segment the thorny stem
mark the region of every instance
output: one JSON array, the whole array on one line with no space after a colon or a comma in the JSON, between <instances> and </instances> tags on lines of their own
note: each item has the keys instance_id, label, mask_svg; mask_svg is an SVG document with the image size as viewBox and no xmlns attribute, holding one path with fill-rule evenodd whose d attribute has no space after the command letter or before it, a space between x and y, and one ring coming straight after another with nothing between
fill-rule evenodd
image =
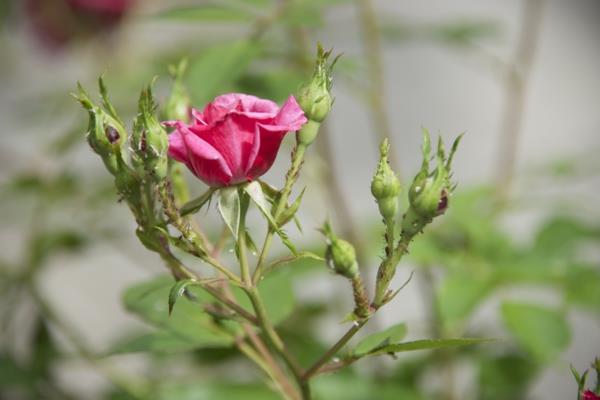
<instances>
[{"instance_id":1,"label":"thorny stem","mask_svg":"<svg viewBox=\"0 0 600 400\"><path fill-rule=\"evenodd\" d=\"M526 87L538 43L540 29L542 21L543 0L526 0L524 4L523 15L521 22L521 30L517 44L516 52L513 64L508 66L506 73L505 88L505 104L501 127L499 135L500 145L497 162L496 171L497 195L502 201L510 189L514 176L519 137L521 133L525 104Z\"/></svg>"}]
</instances>

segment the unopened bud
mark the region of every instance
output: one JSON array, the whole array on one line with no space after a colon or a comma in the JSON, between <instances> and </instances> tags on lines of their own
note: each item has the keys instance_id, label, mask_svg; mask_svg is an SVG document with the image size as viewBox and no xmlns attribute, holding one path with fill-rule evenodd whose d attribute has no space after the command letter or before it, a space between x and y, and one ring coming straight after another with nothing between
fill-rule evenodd
<instances>
[{"instance_id":1,"label":"unopened bud","mask_svg":"<svg viewBox=\"0 0 600 400\"><path fill-rule=\"evenodd\" d=\"M414 179L409 192L410 207L413 213L422 218L425 223L436 217L444 213L448 207L449 203L449 198L454 188L450 181L451 169L451 162L462 135L455 140L448 158L446 159L443 143L439 139L436 157L436 161L437 165L435 171L429 171L430 143L428 132L424 130L423 157L423 163L421 169Z\"/></svg>"},{"instance_id":2,"label":"unopened bud","mask_svg":"<svg viewBox=\"0 0 600 400\"><path fill-rule=\"evenodd\" d=\"M371 192L375 199L378 205L380 213L386 222L392 220L396 215L398 208L398 197L401 188L399 180L396 175L390 167L388 158L389 150L389 142L385 138L380 147L380 158L376 172L371 183Z\"/></svg>"},{"instance_id":3,"label":"unopened bud","mask_svg":"<svg viewBox=\"0 0 600 400\"><path fill-rule=\"evenodd\" d=\"M154 115L155 107L150 85L142 91L139 102L139 111L138 116L134 124L132 139L132 162L138 169L142 169L154 179L159 180L163 179L167 176L168 170L168 160L167 156L168 146L168 136L166 132Z\"/></svg>"},{"instance_id":4,"label":"unopened bud","mask_svg":"<svg viewBox=\"0 0 600 400\"><path fill-rule=\"evenodd\" d=\"M296 97L298 102L309 122L302 130L298 132L298 138L299 142L308 145L315 139L318 131L318 124L324 121L327 116L331 111L334 99L331 93L332 81L332 70L339 56L328 62L333 50L325 51L319 43L317 53L317 58L313 74L311 80L301 87ZM308 129L311 121L316 123L316 130Z\"/></svg>"},{"instance_id":5,"label":"unopened bud","mask_svg":"<svg viewBox=\"0 0 600 400\"><path fill-rule=\"evenodd\" d=\"M349 279L355 278L359 274L358 265L356 258L356 253L354 247L348 242L337 237L327 221L321 231L326 237L328 246L326 250L325 257L328 267L336 273Z\"/></svg>"},{"instance_id":6,"label":"unopened bud","mask_svg":"<svg viewBox=\"0 0 600 400\"><path fill-rule=\"evenodd\" d=\"M93 151L101 157L107 169L114 175L118 172L118 165L121 160L121 145L127 134L114 109L108 100L105 86L100 78L100 88L103 100L102 107L95 105L92 101L87 93L79 83L78 86L78 92L75 96L76 98L88 112L89 120L87 140Z\"/></svg>"}]
</instances>

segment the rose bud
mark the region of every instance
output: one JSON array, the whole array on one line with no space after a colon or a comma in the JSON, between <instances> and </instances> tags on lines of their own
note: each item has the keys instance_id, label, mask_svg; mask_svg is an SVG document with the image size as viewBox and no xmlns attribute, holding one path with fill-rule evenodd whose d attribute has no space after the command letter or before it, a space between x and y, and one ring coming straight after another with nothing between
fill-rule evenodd
<instances>
[{"instance_id":1,"label":"rose bud","mask_svg":"<svg viewBox=\"0 0 600 400\"><path fill-rule=\"evenodd\" d=\"M390 167L388 158L389 150L389 142L385 138L380 147L380 158L376 172L371 183L371 192L377 202L380 213L385 221L388 222L393 220L398 210L398 196L400 192L400 182L396 175Z\"/></svg>"},{"instance_id":2,"label":"rose bud","mask_svg":"<svg viewBox=\"0 0 600 400\"><path fill-rule=\"evenodd\" d=\"M327 241L327 246L325 256L327 266L336 273L349 279L355 279L358 275L358 265L356 259L356 254L353 245L346 241L337 237L333 231L329 222L326 221L321 231L325 236Z\"/></svg>"},{"instance_id":3,"label":"rose bud","mask_svg":"<svg viewBox=\"0 0 600 400\"><path fill-rule=\"evenodd\" d=\"M168 168L168 162L167 153L169 145L167 133L154 115L155 106L150 85L141 92L138 108L138 115L134 123L132 139L132 162L138 169L142 169L156 180L160 180L166 177Z\"/></svg>"},{"instance_id":4,"label":"rose bud","mask_svg":"<svg viewBox=\"0 0 600 400\"><path fill-rule=\"evenodd\" d=\"M305 115L293 96L290 96L281 108L271 101L244 94L231 93L219 96L205 107L202 112L192 109L192 120L190 125L181 120L163 122L163 125L175 128L169 136L169 156L174 159L183 163L200 179L211 187L223 187L257 179L269 170L275 159L282 141L287 132L300 129L307 121Z\"/></svg>"},{"instance_id":5,"label":"rose bud","mask_svg":"<svg viewBox=\"0 0 600 400\"><path fill-rule=\"evenodd\" d=\"M88 112L89 116L89 120L87 136L87 140L93 151L101 157L107 168L113 175L117 173L119 169L120 149L123 139L127 137L126 133L120 122L109 113L106 108L101 108L93 104L90 98L81 85L78 85L78 92L75 96L77 99ZM108 108L108 101L105 97L105 104Z\"/></svg>"},{"instance_id":6,"label":"rose bud","mask_svg":"<svg viewBox=\"0 0 600 400\"><path fill-rule=\"evenodd\" d=\"M462 135L455 140L448 158L446 160L443 144L440 137L438 144L436 159L437 165L435 171L429 171L429 161L431 149L430 140L428 132L424 129L424 136L422 149L423 153L423 159L421 169L415 177L409 191L409 198L410 206L403 220L402 229L406 234L413 235L417 233L434 218L444 213L449 205L449 197L453 191L454 187L450 181L452 159L456 151Z\"/></svg>"},{"instance_id":7,"label":"rose bud","mask_svg":"<svg viewBox=\"0 0 600 400\"><path fill-rule=\"evenodd\" d=\"M318 133L320 123L322 123L331 110L334 99L331 93L332 81L332 70L339 56L329 63L328 60L333 50L325 51L319 43L317 51L317 59L311 80L302 87L298 93L298 101L301 108L308 119L309 123L305 125L303 129L298 132L297 137L298 142L306 146L310 145L315 139Z\"/></svg>"}]
</instances>

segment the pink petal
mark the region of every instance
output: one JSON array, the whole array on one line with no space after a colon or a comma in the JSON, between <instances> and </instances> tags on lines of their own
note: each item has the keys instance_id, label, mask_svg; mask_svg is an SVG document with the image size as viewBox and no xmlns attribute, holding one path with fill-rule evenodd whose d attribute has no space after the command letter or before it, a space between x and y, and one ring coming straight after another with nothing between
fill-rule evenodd
<instances>
[{"instance_id":1,"label":"pink petal","mask_svg":"<svg viewBox=\"0 0 600 400\"><path fill-rule=\"evenodd\" d=\"M230 169L223 157L214 147L191 131L187 125L180 121L175 122L177 123L167 125L175 126L176 130L169 137L169 155L178 161L185 163L191 171L203 181L211 186L224 186L229 184L232 174Z\"/></svg>"},{"instance_id":2,"label":"pink petal","mask_svg":"<svg viewBox=\"0 0 600 400\"><path fill-rule=\"evenodd\" d=\"M304 113L294 97L295 96L290 96L281 108L279 112L275 118L274 125L277 125L280 129L290 131L294 131L298 130L307 122L307 118L305 117Z\"/></svg>"},{"instance_id":3,"label":"pink petal","mask_svg":"<svg viewBox=\"0 0 600 400\"><path fill-rule=\"evenodd\" d=\"M260 133L260 144L259 149L251 166L248 170L246 174L249 179L254 179L260 177L270 169L275 160L282 141L285 135L288 131L287 130L281 131L273 131L271 126L267 127L259 123Z\"/></svg>"},{"instance_id":4,"label":"pink petal","mask_svg":"<svg viewBox=\"0 0 600 400\"><path fill-rule=\"evenodd\" d=\"M241 114L229 114L220 121L215 124L204 127L195 126L191 128L192 131L216 149L222 156L229 167L232 174L232 183L242 182L246 179L246 175L248 160L251 154L255 136L256 125L256 121Z\"/></svg>"},{"instance_id":5,"label":"pink petal","mask_svg":"<svg viewBox=\"0 0 600 400\"><path fill-rule=\"evenodd\" d=\"M249 155L245 169L245 173L247 178L249 177L248 173L251 169L255 161L259 151L261 142L260 137L260 127L257 123L255 127L255 132L251 150Z\"/></svg>"},{"instance_id":6,"label":"pink petal","mask_svg":"<svg viewBox=\"0 0 600 400\"><path fill-rule=\"evenodd\" d=\"M172 133L168 136L169 142L169 147L168 152L169 156L178 161L183 163L187 163L187 148L183 140L181 133L177 130Z\"/></svg>"}]
</instances>

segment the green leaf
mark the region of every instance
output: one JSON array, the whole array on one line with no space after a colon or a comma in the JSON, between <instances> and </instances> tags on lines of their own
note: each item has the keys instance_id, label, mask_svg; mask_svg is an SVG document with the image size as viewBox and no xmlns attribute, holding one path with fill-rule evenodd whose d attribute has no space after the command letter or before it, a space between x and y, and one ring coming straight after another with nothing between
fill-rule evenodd
<instances>
[{"instance_id":1,"label":"green leaf","mask_svg":"<svg viewBox=\"0 0 600 400\"><path fill-rule=\"evenodd\" d=\"M271 214L269 202L267 200L262 190L261 184L257 181L253 181L245 186L244 190L256 205L267 220L270 226L278 235L286 246L293 254L297 254L296 248L289 240L286 234L280 228Z\"/></svg>"},{"instance_id":2,"label":"green leaf","mask_svg":"<svg viewBox=\"0 0 600 400\"><path fill-rule=\"evenodd\" d=\"M258 255L259 251L257 247L248 230L245 230L245 239L248 250L254 255Z\"/></svg>"},{"instance_id":3,"label":"green leaf","mask_svg":"<svg viewBox=\"0 0 600 400\"><path fill-rule=\"evenodd\" d=\"M211 100L217 95L224 92L234 90L232 84L246 71L249 64L260 52L261 48L259 43L252 41L242 40L229 43L221 43L212 47L204 49L200 55L196 58L191 60L187 78L188 85L192 99L194 104L204 104Z\"/></svg>"},{"instance_id":4,"label":"green leaf","mask_svg":"<svg viewBox=\"0 0 600 400\"><path fill-rule=\"evenodd\" d=\"M494 341L497 339L481 338L453 338L451 339L430 339L420 340L389 345L380 347L369 353L369 355L377 355L402 352L421 350L426 350L447 348L461 346L479 344Z\"/></svg>"},{"instance_id":5,"label":"green leaf","mask_svg":"<svg viewBox=\"0 0 600 400\"><path fill-rule=\"evenodd\" d=\"M124 341L113 346L108 355L143 352L151 352L161 354L168 354L182 352L186 352L194 350L204 346L195 341L164 330L141 335Z\"/></svg>"},{"instance_id":6,"label":"green leaf","mask_svg":"<svg viewBox=\"0 0 600 400\"><path fill-rule=\"evenodd\" d=\"M162 19L171 19L179 21L204 22L246 22L254 20L254 16L244 10L237 8L233 8L226 5L208 4L193 6L183 6L171 8L158 13L155 17Z\"/></svg>"},{"instance_id":7,"label":"green leaf","mask_svg":"<svg viewBox=\"0 0 600 400\"><path fill-rule=\"evenodd\" d=\"M152 398L158 400L254 400L258 399L263 400L279 400L281 398L274 390L263 384L247 384L233 383L229 381L223 382L213 379L207 379L204 381L191 384L184 384L167 381L158 387L155 394Z\"/></svg>"},{"instance_id":8,"label":"green leaf","mask_svg":"<svg viewBox=\"0 0 600 400\"><path fill-rule=\"evenodd\" d=\"M169 294L168 303L169 311L169 315L171 315L175 304L178 298L183 295L187 286L197 284L197 281L192 279L188 279L182 280L176 282L172 287Z\"/></svg>"},{"instance_id":9,"label":"green leaf","mask_svg":"<svg viewBox=\"0 0 600 400\"><path fill-rule=\"evenodd\" d=\"M293 312L296 303L292 283L289 274L281 273L279 274L273 274L262 281L258 284L258 289L265 304L266 310L269 317L274 324L280 323L285 319Z\"/></svg>"},{"instance_id":10,"label":"green leaf","mask_svg":"<svg viewBox=\"0 0 600 400\"><path fill-rule=\"evenodd\" d=\"M170 277L159 277L146 282L135 285L127 289L124 295L123 300L126 309L140 317L144 321L159 329L159 338L163 339L169 335L175 336L179 339L188 343L191 348L229 346L233 341L233 337L223 323L218 324L208 315L204 311L198 303L212 303L212 297L207 293L197 288L188 288L196 299L195 303L186 298L180 299L177 306L169 317L167 300L174 280Z\"/></svg>"},{"instance_id":11,"label":"green leaf","mask_svg":"<svg viewBox=\"0 0 600 400\"><path fill-rule=\"evenodd\" d=\"M273 323L277 324L281 322L291 314L294 309L296 304L293 287L291 281L291 273L283 270L265 277L258 285L258 289L265 305L268 316ZM247 310L253 313L253 308L247 296L242 289L234 287L232 290L239 304Z\"/></svg>"},{"instance_id":12,"label":"green leaf","mask_svg":"<svg viewBox=\"0 0 600 400\"><path fill-rule=\"evenodd\" d=\"M198 197L188 202L182 206L180 212L182 216L194 213L198 211L209 201L216 190L215 188L209 188L208 190Z\"/></svg>"},{"instance_id":13,"label":"green leaf","mask_svg":"<svg viewBox=\"0 0 600 400\"><path fill-rule=\"evenodd\" d=\"M385 346L392 344L401 340L406 336L407 328L405 323L400 323L379 332L370 335L361 340L357 345L353 352L355 356L359 356L370 353Z\"/></svg>"},{"instance_id":14,"label":"green leaf","mask_svg":"<svg viewBox=\"0 0 600 400\"><path fill-rule=\"evenodd\" d=\"M569 303L582 307L597 314L600 313L600 271L592 266L567 265L566 278L559 281L564 285L566 298Z\"/></svg>"},{"instance_id":15,"label":"green leaf","mask_svg":"<svg viewBox=\"0 0 600 400\"><path fill-rule=\"evenodd\" d=\"M505 325L522 347L527 350L538 359L544 361L548 361L556 357L560 352L566 348L570 340L570 335L569 328L562 313L545 307L529 304L507 302L502 305L502 315Z\"/></svg>"},{"instance_id":16,"label":"green leaf","mask_svg":"<svg viewBox=\"0 0 600 400\"><path fill-rule=\"evenodd\" d=\"M485 277L481 277L472 271L470 273L461 271L456 273L451 273L443 282L437 294L437 301L440 313L444 323L448 329L453 329L457 324L460 325L472 313L485 297L491 293L495 286L489 278Z\"/></svg>"},{"instance_id":17,"label":"green leaf","mask_svg":"<svg viewBox=\"0 0 600 400\"><path fill-rule=\"evenodd\" d=\"M237 240L239 231L240 219L241 211L240 200L237 187L233 186L234 187L226 187L219 189L218 209L226 225L232 233L233 237Z\"/></svg>"}]
</instances>

